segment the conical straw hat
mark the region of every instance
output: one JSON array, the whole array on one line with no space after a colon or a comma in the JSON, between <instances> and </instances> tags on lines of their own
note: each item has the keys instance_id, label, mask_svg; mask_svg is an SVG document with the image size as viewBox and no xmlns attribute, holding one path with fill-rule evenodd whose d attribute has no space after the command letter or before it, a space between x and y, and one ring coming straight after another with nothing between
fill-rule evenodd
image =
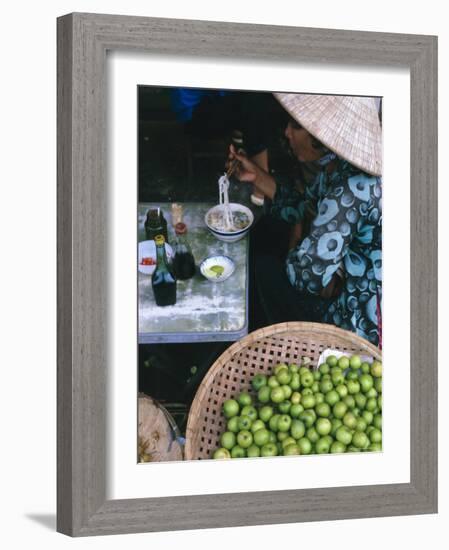
<instances>
[{"instance_id":1,"label":"conical straw hat","mask_svg":"<svg viewBox=\"0 0 449 550\"><path fill-rule=\"evenodd\" d=\"M362 170L372 175L382 175L382 153L381 130L378 113L374 98L344 96L296 94L290 93L275 93L274 95L291 116L312 135L336 154Z\"/></svg>"}]
</instances>

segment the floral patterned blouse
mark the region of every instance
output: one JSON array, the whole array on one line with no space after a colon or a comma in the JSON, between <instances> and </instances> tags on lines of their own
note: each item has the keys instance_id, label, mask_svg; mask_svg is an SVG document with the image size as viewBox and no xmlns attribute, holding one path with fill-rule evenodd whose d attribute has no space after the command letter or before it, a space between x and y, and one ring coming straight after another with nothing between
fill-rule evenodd
<instances>
[{"instance_id":1,"label":"floral patterned blouse","mask_svg":"<svg viewBox=\"0 0 449 550\"><path fill-rule=\"evenodd\" d=\"M288 254L286 262L287 274L292 285L299 291L318 295L338 270L343 271L344 285L341 294L331 301L323 321L354 332L375 344L379 345L380 318L380 308L382 292L382 203L380 178L368 175L337 156L335 170L328 174L323 168L312 183L306 186L304 194L299 193L292 185L278 185L271 209L272 214L292 224L302 221L307 210L314 213L309 234Z\"/></svg>"}]
</instances>

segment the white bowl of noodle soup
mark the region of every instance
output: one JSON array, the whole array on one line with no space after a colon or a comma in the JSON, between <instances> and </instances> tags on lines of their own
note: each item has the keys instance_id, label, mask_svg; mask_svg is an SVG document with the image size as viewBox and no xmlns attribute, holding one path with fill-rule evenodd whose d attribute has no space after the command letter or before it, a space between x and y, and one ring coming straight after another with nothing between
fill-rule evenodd
<instances>
[{"instance_id":1,"label":"white bowl of noodle soup","mask_svg":"<svg viewBox=\"0 0 449 550\"><path fill-rule=\"evenodd\" d=\"M223 210L223 205L216 205L207 212L205 216L205 223L211 233L218 239L225 242L235 242L241 239L249 232L254 220L254 216L250 209L243 205L236 203L228 203L232 213L234 226L234 230L230 231L225 229Z\"/></svg>"}]
</instances>

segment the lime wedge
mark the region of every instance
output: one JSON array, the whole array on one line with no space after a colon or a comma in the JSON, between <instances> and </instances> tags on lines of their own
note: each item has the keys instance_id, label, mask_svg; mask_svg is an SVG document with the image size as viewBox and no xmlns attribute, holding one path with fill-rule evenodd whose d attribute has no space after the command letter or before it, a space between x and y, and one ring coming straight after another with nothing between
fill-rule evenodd
<instances>
[{"instance_id":1,"label":"lime wedge","mask_svg":"<svg viewBox=\"0 0 449 550\"><path fill-rule=\"evenodd\" d=\"M221 276L222 275L224 271L224 267L219 265L215 265L211 267L210 270L211 271L215 274L217 278Z\"/></svg>"}]
</instances>

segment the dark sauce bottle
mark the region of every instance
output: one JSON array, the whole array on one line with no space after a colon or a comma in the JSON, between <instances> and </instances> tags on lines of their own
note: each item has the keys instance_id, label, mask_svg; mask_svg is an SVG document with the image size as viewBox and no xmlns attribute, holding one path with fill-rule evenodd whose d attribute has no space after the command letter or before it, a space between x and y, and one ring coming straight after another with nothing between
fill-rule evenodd
<instances>
[{"instance_id":1,"label":"dark sauce bottle","mask_svg":"<svg viewBox=\"0 0 449 550\"><path fill-rule=\"evenodd\" d=\"M167 223L163 214L162 210L159 208L152 208L148 210L146 219L145 224L145 228L146 236L147 240L154 240L156 236L160 234L164 237L166 243L168 242Z\"/></svg>"},{"instance_id":2,"label":"dark sauce bottle","mask_svg":"<svg viewBox=\"0 0 449 550\"><path fill-rule=\"evenodd\" d=\"M195 262L192 251L187 239L187 226L183 223L179 223L175 225L176 240L174 247L173 268L177 279L184 280L192 278L196 272Z\"/></svg>"},{"instance_id":3,"label":"dark sauce bottle","mask_svg":"<svg viewBox=\"0 0 449 550\"><path fill-rule=\"evenodd\" d=\"M152 286L155 299L157 306L163 306L174 305L176 302L176 278L167 260L165 249L165 240L163 235L157 235L154 239L156 244L157 264L156 268L152 275Z\"/></svg>"}]
</instances>

